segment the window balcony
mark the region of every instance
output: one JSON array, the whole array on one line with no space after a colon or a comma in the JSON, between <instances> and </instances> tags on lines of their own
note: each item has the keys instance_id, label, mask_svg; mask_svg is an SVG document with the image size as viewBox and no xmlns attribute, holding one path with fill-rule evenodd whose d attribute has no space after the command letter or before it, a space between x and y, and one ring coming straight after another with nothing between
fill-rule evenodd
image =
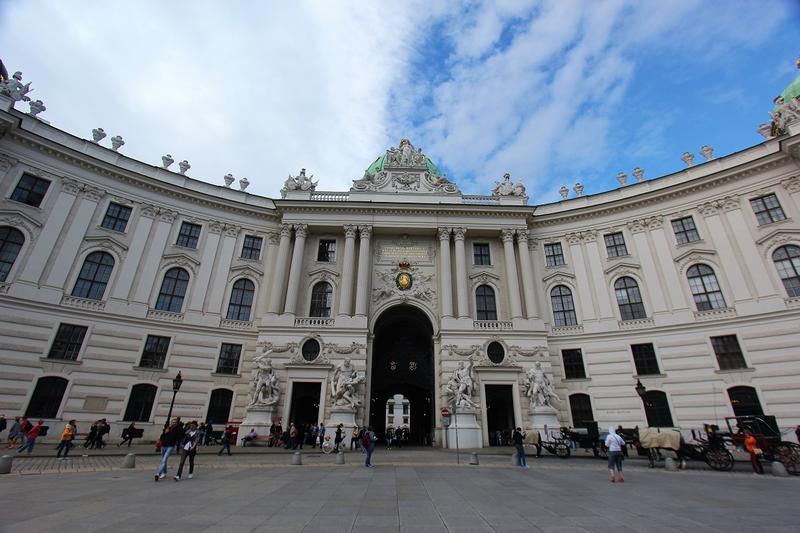
<instances>
[{"instance_id":1,"label":"window balcony","mask_svg":"<svg viewBox=\"0 0 800 533\"><path fill-rule=\"evenodd\" d=\"M474 320L473 325L474 329L483 331L488 330L492 331L497 330L513 330L513 325L512 321L488 320Z\"/></svg>"},{"instance_id":2,"label":"window balcony","mask_svg":"<svg viewBox=\"0 0 800 533\"><path fill-rule=\"evenodd\" d=\"M184 314L161 310L153 309L149 309L147 313L146 318L155 320L171 322L182 322L184 319Z\"/></svg>"},{"instance_id":3,"label":"window balcony","mask_svg":"<svg viewBox=\"0 0 800 533\"><path fill-rule=\"evenodd\" d=\"M319 327L326 328L334 327L335 323L335 319L327 317L300 317L295 319L294 327L310 327L315 328Z\"/></svg>"},{"instance_id":4,"label":"window balcony","mask_svg":"<svg viewBox=\"0 0 800 533\"><path fill-rule=\"evenodd\" d=\"M69 295L64 295L61 300L61 305L98 311L104 310L105 306L105 301L86 298L77 297Z\"/></svg>"}]
</instances>

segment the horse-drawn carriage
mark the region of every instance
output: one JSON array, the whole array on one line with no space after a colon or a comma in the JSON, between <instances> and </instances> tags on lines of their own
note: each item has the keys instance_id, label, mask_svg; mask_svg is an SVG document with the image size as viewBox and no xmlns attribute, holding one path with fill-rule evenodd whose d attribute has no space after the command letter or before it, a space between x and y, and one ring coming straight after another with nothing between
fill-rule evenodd
<instances>
[{"instance_id":1,"label":"horse-drawn carriage","mask_svg":"<svg viewBox=\"0 0 800 533\"><path fill-rule=\"evenodd\" d=\"M592 450L595 457L605 457L607 454L600 440L600 436L597 422L590 421L584 428L575 428L561 427L558 432L553 431L549 432L545 431L545 439L539 439L537 446L540 446L552 454L565 459L570 457L572 448L583 448L587 450Z\"/></svg>"},{"instance_id":2,"label":"horse-drawn carriage","mask_svg":"<svg viewBox=\"0 0 800 533\"><path fill-rule=\"evenodd\" d=\"M744 441L747 433L751 433L756 438L757 446L762 451L762 457L769 461L780 461L789 473L795 475L800 475L800 445L794 443L781 440L781 433L774 416L762 415L760 416L747 416L729 417L725 419L729 430L726 436L730 441L738 447L744 447Z\"/></svg>"},{"instance_id":3,"label":"horse-drawn carriage","mask_svg":"<svg viewBox=\"0 0 800 533\"><path fill-rule=\"evenodd\" d=\"M726 444L726 435L718 431L718 427L706 424L703 432L692 431L692 442L687 442L678 428L640 428L636 427L632 430L622 430L618 432L629 445L635 448L640 456L646 456L649 461L649 466L653 468L662 451L670 451L675 454L680 464L681 468L685 468L687 459L703 461L715 470L726 471L733 469L735 461Z\"/></svg>"}]
</instances>

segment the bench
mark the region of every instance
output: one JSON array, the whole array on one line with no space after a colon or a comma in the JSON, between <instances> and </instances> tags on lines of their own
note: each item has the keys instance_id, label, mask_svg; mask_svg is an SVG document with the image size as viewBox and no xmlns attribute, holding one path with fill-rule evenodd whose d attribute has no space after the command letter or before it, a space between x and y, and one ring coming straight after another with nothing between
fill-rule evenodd
<instances>
[{"instance_id":1,"label":"bench","mask_svg":"<svg viewBox=\"0 0 800 533\"><path fill-rule=\"evenodd\" d=\"M267 435L257 435L254 439L248 440L246 436L242 441L242 447L246 447L248 445L252 446L253 445L258 445L271 446L271 436Z\"/></svg>"},{"instance_id":2,"label":"bench","mask_svg":"<svg viewBox=\"0 0 800 533\"><path fill-rule=\"evenodd\" d=\"M132 431L127 428L122 430L121 437L123 440L129 437L134 438L142 438L144 433L144 429L140 428L134 428Z\"/></svg>"}]
</instances>

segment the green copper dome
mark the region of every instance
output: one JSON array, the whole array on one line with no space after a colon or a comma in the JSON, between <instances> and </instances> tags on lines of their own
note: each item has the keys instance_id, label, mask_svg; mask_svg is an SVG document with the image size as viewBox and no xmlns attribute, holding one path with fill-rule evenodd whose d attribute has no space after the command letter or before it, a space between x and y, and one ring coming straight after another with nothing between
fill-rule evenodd
<instances>
[{"instance_id":1,"label":"green copper dome","mask_svg":"<svg viewBox=\"0 0 800 533\"><path fill-rule=\"evenodd\" d=\"M379 157L366 169L365 174L371 176L383 170L386 159L386 155L384 155ZM444 175L436 165L427 157L425 157L425 163L428 173L437 176L444 177Z\"/></svg>"},{"instance_id":2,"label":"green copper dome","mask_svg":"<svg viewBox=\"0 0 800 533\"><path fill-rule=\"evenodd\" d=\"M780 95L786 103L800 96L800 75L795 80L784 89Z\"/></svg>"}]
</instances>

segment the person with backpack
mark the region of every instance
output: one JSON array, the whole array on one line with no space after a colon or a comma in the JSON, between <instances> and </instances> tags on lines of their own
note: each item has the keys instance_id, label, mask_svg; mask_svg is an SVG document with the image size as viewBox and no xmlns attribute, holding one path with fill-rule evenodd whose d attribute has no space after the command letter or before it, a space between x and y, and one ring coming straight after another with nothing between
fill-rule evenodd
<instances>
[{"instance_id":1,"label":"person with backpack","mask_svg":"<svg viewBox=\"0 0 800 533\"><path fill-rule=\"evenodd\" d=\"M622 450L626 443L619 435L617 435L614 427L610 425L608 435L605 440L605 444L608 451L608 467L610 474L610 480L613 484L615 481L615 468L618 472L619 482L624 483L624 478L622 470L622 463L623 459Z\"/></svg>"},{"instance_id":2,"label":"person with backpack","mask_svg":"<svg viewBox=\"0 0 800 533\"><path fill-rule=\"evenodd\" d=\"M66 424L60 438L59 444L57 447L57 459L61 458L62 450L64 453L64 458L67 459L69 451L72 446L72 441L74 438L76 430L76 421L73 419Z\"/></svg>"},{"instance_id":3,"label":"person with backpack","mask_svg":"<svg viewBox=\"0 0 800 533\"><path fill-rule=\"evenodd\" d=\"M230 449L232 438L232 426L227 426L224 431L221 438L222 444L222 448L218 451L218 456L221 456L223 453L223 451L227 451L228 456L232 455Z\"/></svg>"},{"instance_id":4,"label":"person with backpack","mask_svg":"<svg viewBox=\"0 0 800 533\"><path fill-rule=\"evenodd\" d=\"M371 458L375 448L377 440L377 438L371 427L367 427L362 438L362 446L366 452L365 467L370 468L374 466L371 463Z\"/></svg>"}]
</instances>

